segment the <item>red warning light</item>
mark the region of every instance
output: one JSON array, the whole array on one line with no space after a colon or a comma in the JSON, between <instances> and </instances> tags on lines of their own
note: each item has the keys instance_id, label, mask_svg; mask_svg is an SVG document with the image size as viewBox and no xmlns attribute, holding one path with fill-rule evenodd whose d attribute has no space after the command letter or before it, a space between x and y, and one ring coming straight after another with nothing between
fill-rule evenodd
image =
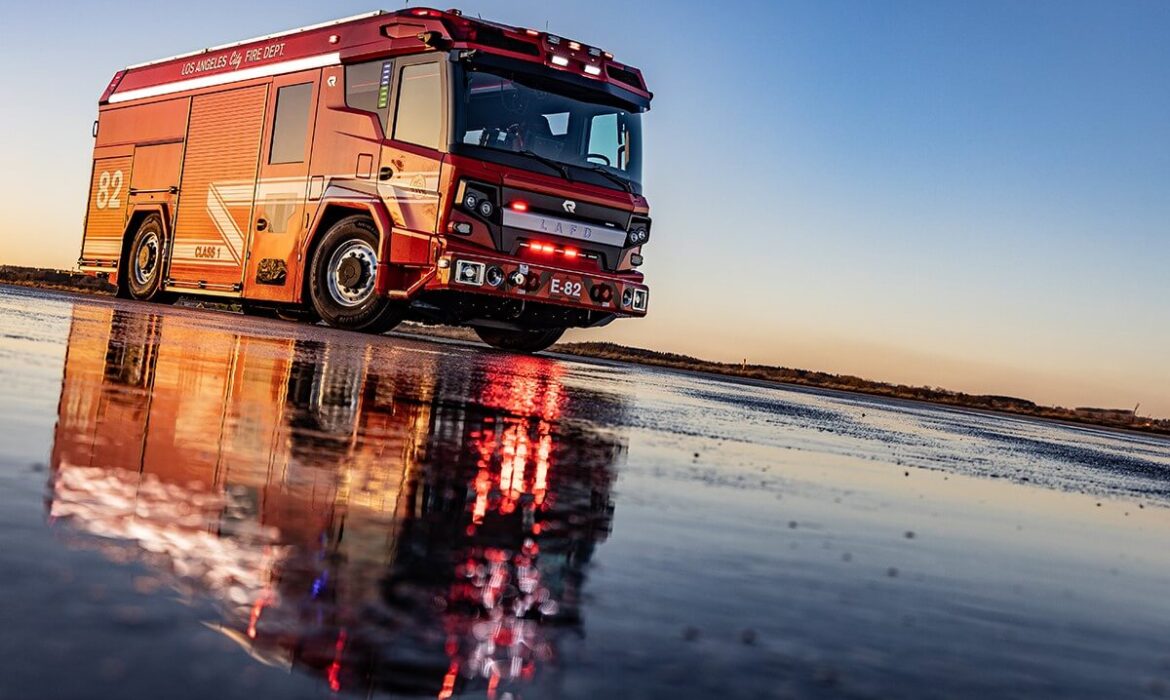
<instances>
[{"instance_id":1,"label":"red warning light","mask_svg":"<svg viewBox=\"0 0 1170 700\"><path fill-rule=\"evenodd\" d=\"M523 201L515 201L509 206L514 210L520 212L527 212L529 209L529 204Z\"/></svg>"}]
</instances>

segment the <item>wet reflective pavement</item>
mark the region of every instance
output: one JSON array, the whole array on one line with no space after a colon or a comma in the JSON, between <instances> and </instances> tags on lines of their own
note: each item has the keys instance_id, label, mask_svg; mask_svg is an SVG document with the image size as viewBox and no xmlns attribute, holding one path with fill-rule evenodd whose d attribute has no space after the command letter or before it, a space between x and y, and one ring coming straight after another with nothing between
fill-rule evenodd
<instances>
[{"instance_id":1,"label":"wet reflective pavement","mask_svg":"<svg viewBox=\"0 0 1170 700\"><path fill-rule=\"evenodd\" d=\"M847 395L755 386L657 370L493 352L477 346L395 337L377 338L228 314L0 288L0 698L655 697L1144 697L1170 693L1170 441Z\"/></svg>"}]
</instances>

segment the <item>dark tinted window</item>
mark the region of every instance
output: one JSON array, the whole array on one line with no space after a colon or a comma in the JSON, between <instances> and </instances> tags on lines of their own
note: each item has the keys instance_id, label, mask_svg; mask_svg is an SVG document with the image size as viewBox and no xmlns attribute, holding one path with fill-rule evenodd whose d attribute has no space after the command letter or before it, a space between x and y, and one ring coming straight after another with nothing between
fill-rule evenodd
<instances>
[{"instance_id":1,"label":"dark tinted window","mask_svg":"<svg viewBox=\"0 0 1170 700\"><path fill-rule=\"evenodd\" d=\"M390 99L390 87L393 75L393 62L388 60L379 60L370 62L346 66L346 103L349 107L380 114L383 125L388 112Z\"/></svg>"},{"instance_id":2,"label":"dark tinted window","mask_svg":"<svg viewBox=\"0 0 1170 700\"><path fill-rule=\"evenodd\" d=\"M403 69L401 74L394 133L395 139L432 148L438 148L440 139L442 124L441 103L441 84L438 63L428 63L408 66Z\"/></svg>"},{"instance_id":3,"label":"dark tinted window","mask_svg":"<svg viewBox=\"0 0 1170 700\"><path fill-rule=\"evenodd\" d=\"M509 152L528 152L569 165L601 171L632 182L641 182L641 115L605 101L603 95L575 90L570 85L528 74L501 69L472 66L463 73L462 84L454 93L456 121L453 142ZM538 164L534 168L546 173L549 168Z\"/></svg>"},{"instance_id":4,"label":"dark tinted window","mask_svg":"<svg viewBox=\"0 0 1170 700\"><path fill-rule=\"evenodd\" d=\"M278 90L269 164L295 163L303 162L308 132L312 91L312 83L307 83L283 87Z\"/></svg>"}]
</instances>

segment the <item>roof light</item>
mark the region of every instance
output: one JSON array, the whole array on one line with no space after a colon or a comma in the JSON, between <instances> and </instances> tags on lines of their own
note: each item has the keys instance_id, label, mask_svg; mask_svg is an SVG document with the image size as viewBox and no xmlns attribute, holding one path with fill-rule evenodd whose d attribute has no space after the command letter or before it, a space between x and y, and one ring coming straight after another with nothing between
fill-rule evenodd
<instances>
[{"instance_id":1,"label":"roof light","mask_svg":"<svg viewBox=\"0 0 1170 700\"><path fill-rule=\"evenodd\" d=\"M515 201L510 204L510 208L516 211L521 212L526 212L529 210L529 206L527 202L521 201Z\"/></svg>"},{"instance_id":2,"label":"roof light","mask_svg":"<svg viewBox=\"0 0 1170 700\"><path fill-rule=\"evenodd\" d=\"M424 8L416 8L410 11L413 16L422 17L441 17L443 13L437 10Z\"/></svg>"},{"instance_id":3,"label":"roof light","mask_svg":"<svg viewBox=\"0 0 1170 700\"><path fill-rule=\"evenodd\" d=\"M549 44L555 46L561 44L561 39L557 36L551 34L547 36L547 40Z\"/></svg>"},{"instance_id":4,"label":"roof light","mask_svg":"<svg viewBox=\"0 0 1170 700\"><path fill-rule=\"evenodd\" d=\"M597 76L601 75L601 67L594 65L585 65L584 70L587 74Z\"/></svg>"},{"instance_id":5,"label":"roof light","mask_svg":"<svg viewBox=\"0 0 1170 700\"><path fill-rule=\"evenodd\" d=\"M535 30L531 29L525 29L525 33L531 36L538 36L539 32Z\"/></svg>"},{"instance_id":6,"label":"roof light","mask_svg":"<svg viewBox=\"0 0 1170 700\"><path fill-rule=\"evenodd\" d=\"M567 67L569 64L569 59L563 56L554 55L551 59L552 63L559 66L563 67Z\"/></svg>"},{"instance_id":7,"label":"roof light","mask_svg":"<svg viewBox=\"0 0 1170 700\"><path fill-rule=\"evenodd\" d=\"M567 44L571 50L576 51L581 49L581 44L575 41L571 41Z\"/></svg>"},{"instance_id":8,"label":"roof light","mask_svg":"<svg viewBox=\"0 0 1170 700\"><path fill-rule=\"evenodd\" d=\"M593 57L600 57L602 54L601 50L595 47L591 47L588 51L588 54Z\"/></svg>"}]
</instances>

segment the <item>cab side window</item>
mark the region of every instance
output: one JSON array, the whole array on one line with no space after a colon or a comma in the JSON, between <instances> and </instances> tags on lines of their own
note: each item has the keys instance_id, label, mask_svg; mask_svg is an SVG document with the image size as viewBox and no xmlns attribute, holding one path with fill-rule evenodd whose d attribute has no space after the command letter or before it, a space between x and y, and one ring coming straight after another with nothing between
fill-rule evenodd
<instances>
[{"instance_id":1,"label":"cab side window","mask_svg":"<svg viewBox=\"0 0 1170 700\"><path fill-rule=\"evenodd\" d=\"M348 107L378 114L380 123L384 126L389 112L391 83L393 75L393 60L377 60L374 61L346 66L345 75L346 103Z\"/></svg>"},{"instance_id":2,"label":"cab side window","mask_svg":"<svg viewBox=\"0 0 1170 700\"><path fill-rule=\"evenodd\" d=\"M393 135L394 139L434 149L439 148L442 128L442 89L439 63L433 62L406 66L401 71Z\"/></svg>"},{"instance_id":3,"label":"cab side window","mask_svg":"<svg viewBox=\"0 0 1170 700\"><path fill-rule=\"evenodd\" d=\"M304 163L305 150L308 136L308 130L313 84L305 83L278 88L277 98L269 160L270 164Z\"/></svg>"}]
</instances>

